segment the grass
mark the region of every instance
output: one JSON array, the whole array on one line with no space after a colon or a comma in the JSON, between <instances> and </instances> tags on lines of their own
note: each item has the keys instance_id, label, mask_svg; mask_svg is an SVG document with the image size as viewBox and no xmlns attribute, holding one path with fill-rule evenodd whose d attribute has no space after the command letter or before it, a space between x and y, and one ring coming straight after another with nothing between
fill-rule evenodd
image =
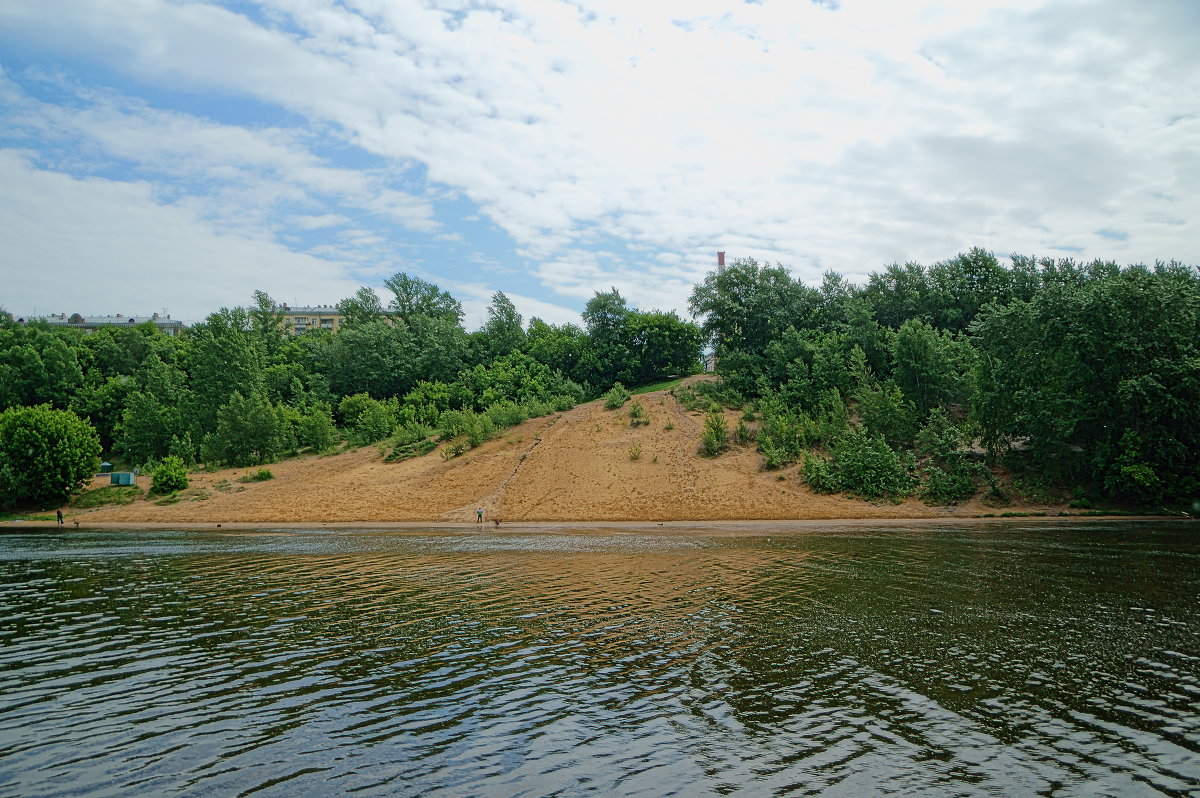
<instances>
[{"instance_id":1,"label":"grass","mask_svg":"<svg viewBox=\"0 0 1200 798\"><path fill-rule=\"evenodd\" d=\"M274 474L268 469L263 468L251 474L247 474L237 480L240 482L245 483L259 482L274 479Z\"/></svg>"},{"instance_id":2,"label":"grass","mask_svg":"<svg viewBox=\"0 0 1200 798\"><path fill-rule=\"evenodd\" d=\"M672 388L683 382L684 377L678 377L661 382L639 387L635 389L630 390L630 395L638 395Z\"/></svg>"},{"instance_id":3,"label":"grass","mask_svg":"<svg viewBox=\"0 0 1200 798\"><path fill-rule=\"evenodd\" d=\"M109 485L85 492L76 497L71 503L74 508L87 509L110 505L125 505L133 502L144 495L143 489L137 486L132 486Z\"/></svg>"},{"instance_id":4,"label":"grass","mask_svg":"<svg viewBox=\"0 0 1200 798\"><path fill-rule=\"evenodd\" d=\"M0 513L0 522L21 521L52 521L56 520L56 516L51 514L32 514L28 512L14 511Z\"/></svg>"}]
</instances>

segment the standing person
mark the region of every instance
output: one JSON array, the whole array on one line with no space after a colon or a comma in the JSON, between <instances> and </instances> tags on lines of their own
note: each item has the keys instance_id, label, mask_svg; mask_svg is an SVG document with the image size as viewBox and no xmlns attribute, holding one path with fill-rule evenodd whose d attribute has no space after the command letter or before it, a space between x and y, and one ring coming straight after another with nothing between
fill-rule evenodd
<instances>
[{"instance_id":1,"label":"standing person","mask_svg":"<svg viewBox=\"0 0 1200 798\"><path fill-rule=\"evenodd\" d=\"M477 523L482 523L484 511L482 507L477 510Z\"/></svg>"},{"instance_id":2,"label":"standing person","mask_svg":"<svg viewBox=\"0 0 1200 798\"><path fill-rule=\"evenodd\" d=\"M64 518L62 509L56 510L57 524L62 526L64 523Z\"/></svg>"}]
</instances>

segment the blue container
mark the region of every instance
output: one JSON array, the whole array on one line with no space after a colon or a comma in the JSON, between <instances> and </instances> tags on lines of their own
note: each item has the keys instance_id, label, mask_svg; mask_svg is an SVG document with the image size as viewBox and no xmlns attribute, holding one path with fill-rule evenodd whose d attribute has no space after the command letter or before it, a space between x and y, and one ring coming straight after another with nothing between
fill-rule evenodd
<instances>
[{"instance_id":1,"label":"blue container","mask_svg":"<svg viewBox=\"0 0 1200 798\"><path fill-rule=\"evenodd\" d=\"M112 472L110 475L110 485L118 485L131 486L135 484L133 472Z\"/></svg>"}]
</instances>

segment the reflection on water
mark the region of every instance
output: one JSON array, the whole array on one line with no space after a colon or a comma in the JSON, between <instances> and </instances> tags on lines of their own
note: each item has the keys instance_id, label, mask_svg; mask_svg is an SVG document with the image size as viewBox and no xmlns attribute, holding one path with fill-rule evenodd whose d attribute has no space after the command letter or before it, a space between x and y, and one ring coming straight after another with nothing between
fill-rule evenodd
<instances>
[{"instance_id":1,"label":"reflection on water","mask_svg":"<svg viewBox=\"0 0 1200 798\"><path fill-rule=\"evenodd\" d=\"M621 534L572 535L292 532L272 534L90 533L0 536L0 795L546 795L861 794L997 795L1191 795L1200 793L1200 544L1195 525L1166 523L1059 526L975 525L952 529L837 529L791 537L732 538Z\"/></svg>"}]
</instances>

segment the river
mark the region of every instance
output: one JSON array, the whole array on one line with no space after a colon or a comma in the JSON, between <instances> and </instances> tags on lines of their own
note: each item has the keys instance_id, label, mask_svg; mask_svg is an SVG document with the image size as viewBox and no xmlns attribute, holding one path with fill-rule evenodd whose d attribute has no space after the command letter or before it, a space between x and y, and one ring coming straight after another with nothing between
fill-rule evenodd
<instances>
[{"instance_id":1,"label":"river","mask_svg":"<svg viewBox=\"0 0 1200 798\"><path fill-rule=\"evenodd\" d=\"M0 796L663 795L1200 795L1200 525L1165 522L828 527L792 535L737 536L648 530L537 534L497 531L23 532L0 535Z\"/></svg>"}]
</instances>

